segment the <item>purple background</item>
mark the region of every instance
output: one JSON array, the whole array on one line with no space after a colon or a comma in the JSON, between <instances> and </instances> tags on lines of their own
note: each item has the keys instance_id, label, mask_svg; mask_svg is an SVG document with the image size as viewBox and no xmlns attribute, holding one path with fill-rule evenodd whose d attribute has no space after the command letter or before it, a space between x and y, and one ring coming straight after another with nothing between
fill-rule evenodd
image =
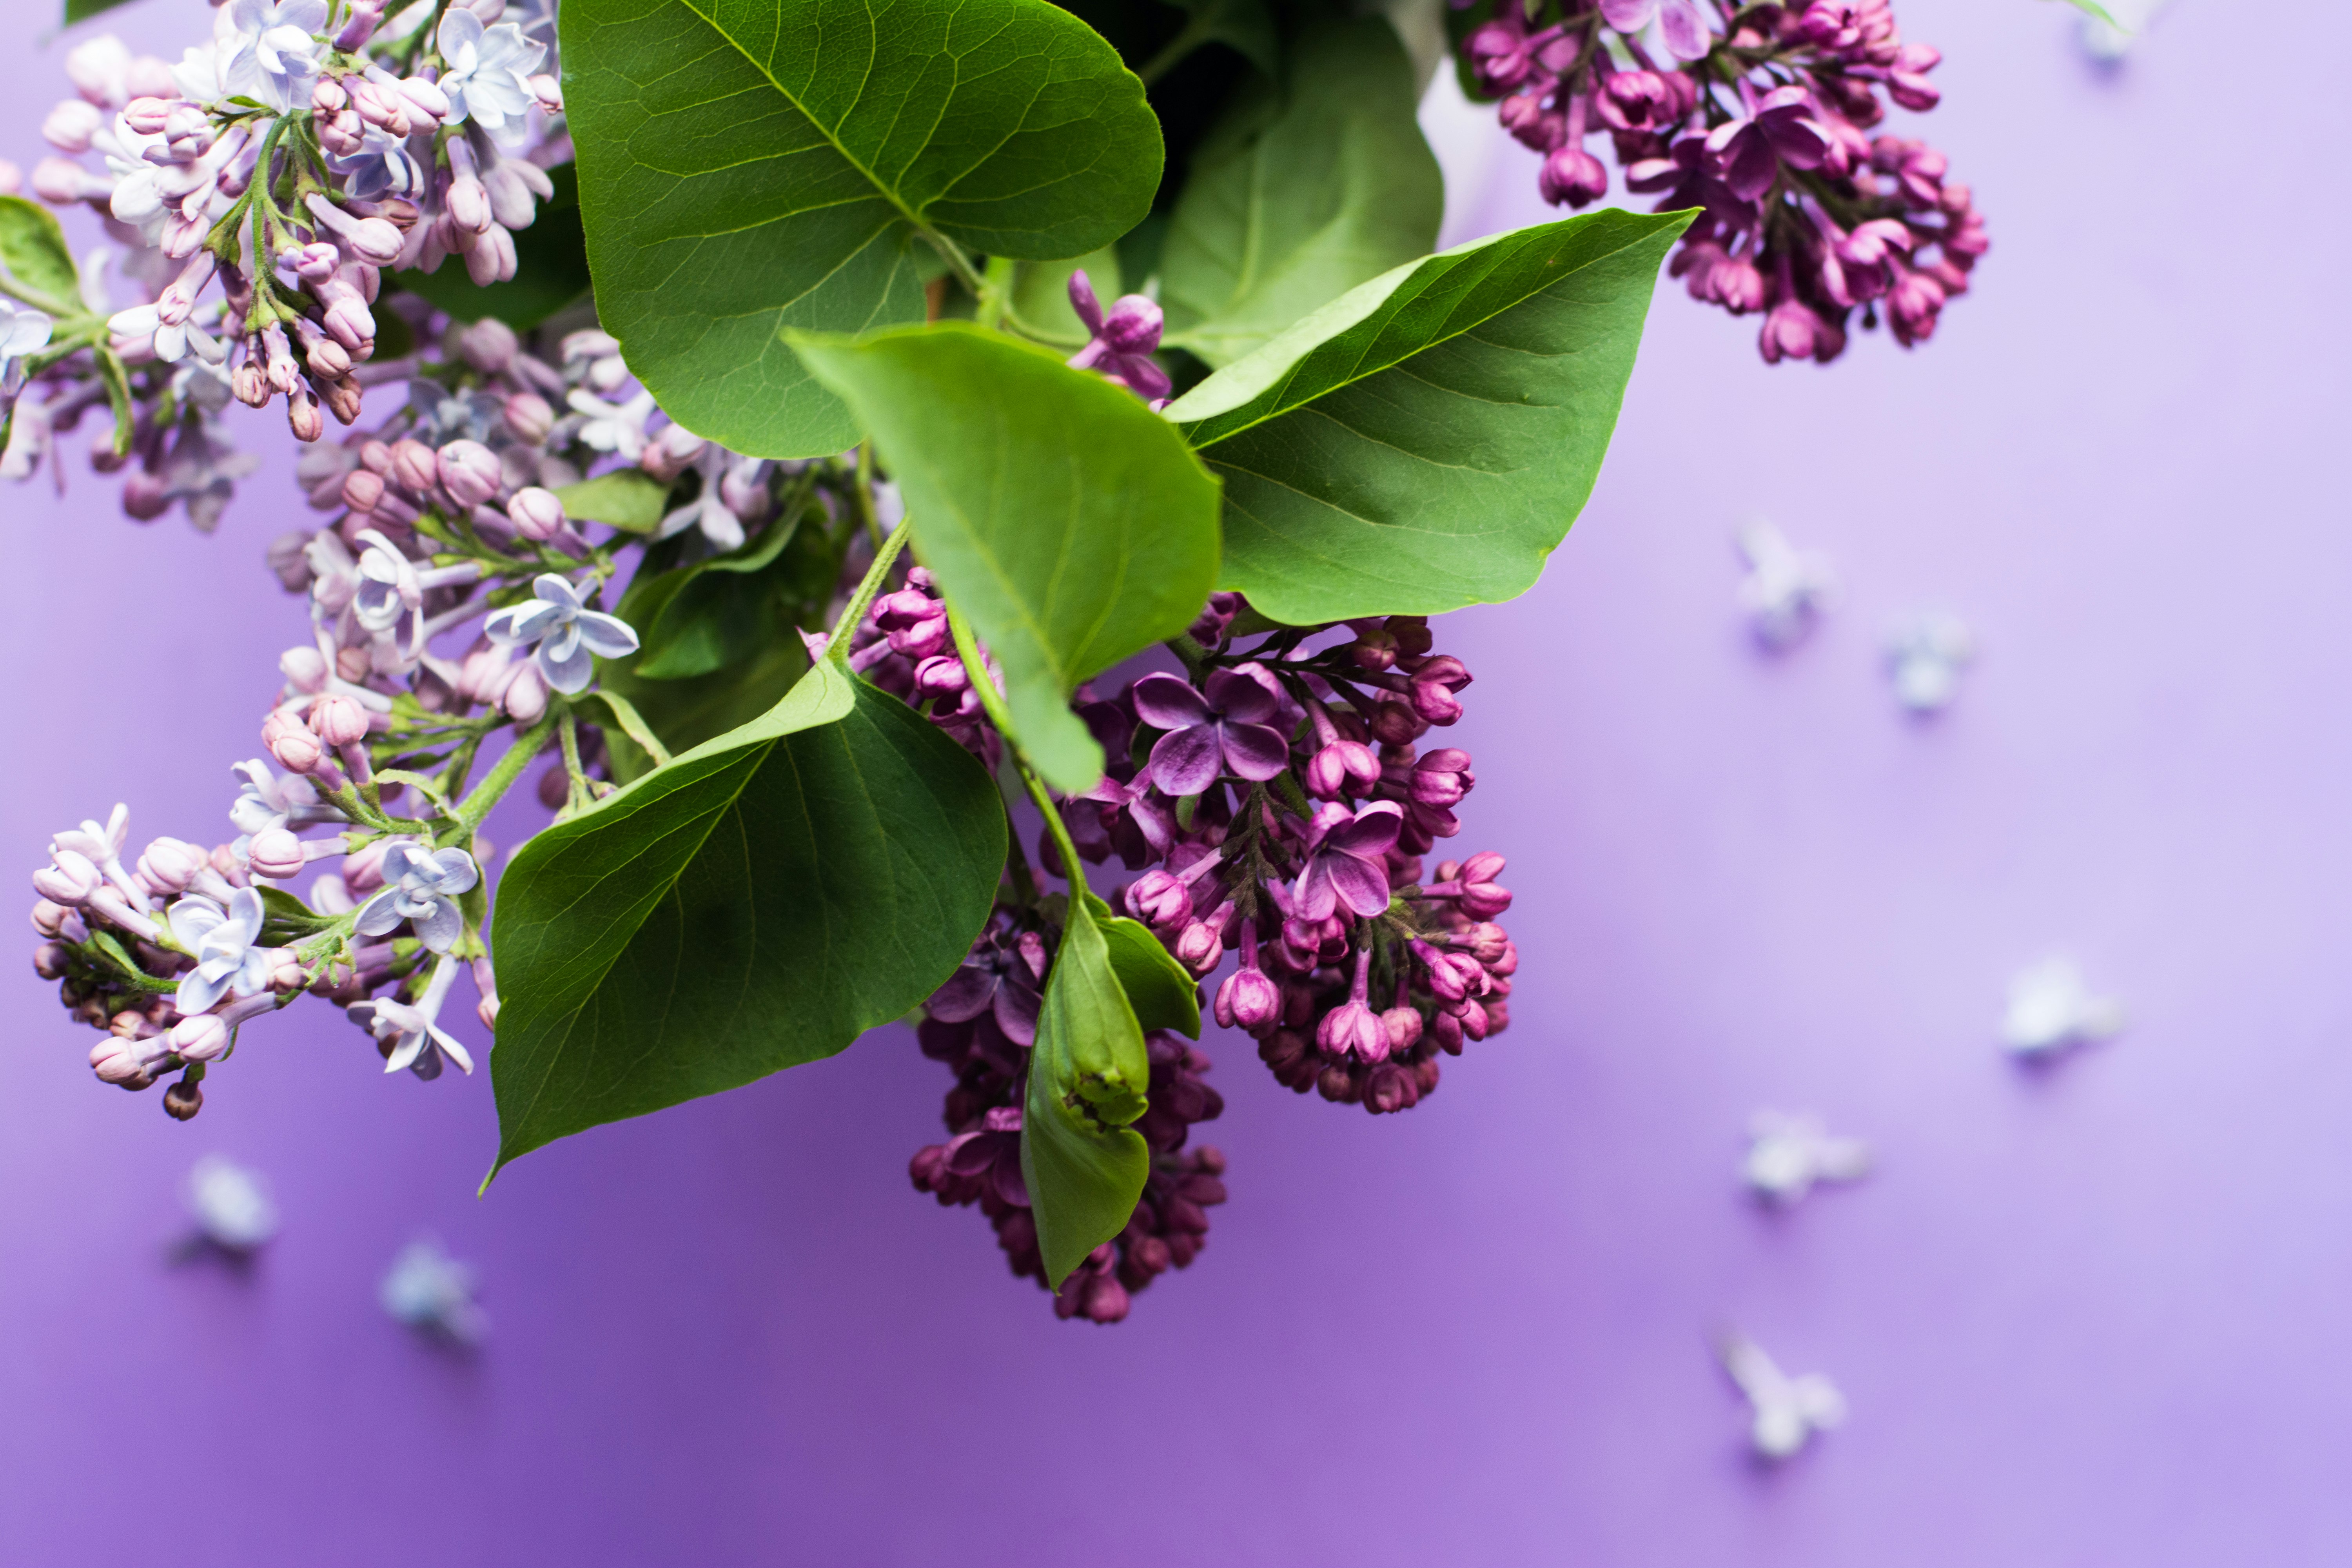
<instances>
[{"instance_id":1,"label":"purple background","mask_svg":"<svg viewBox=\"0 0 2352 1568\"><path fill-rule=\"evenodd\" d=\"M1214 1041L1233 1194L1199 1266L1149 1290L1119 1329L1056 1323L1034 1287L1007 1279L984 1224L911 1194L903 1163L936 1129L944 1075L894 1031L825 1064L535 1153L475 1201L494 1138L486 1081L384 1079L360 1033L310 1005L250 1037L193 1126L89 1081L79 1032L26 972L0 989L0 1558L21 1563L1213 1563L2310 1564L2352 1554L2341 1455L2351 1435L2352 1088L2345 607L2352 550L2340 483L2348 333L2332 96L2290 91L2228 5L2182 0L2120 75L2086 66L2062 8L2011 0L1904 0L1908 31L1948 50L1932 132L1989 215L1996 247L1935 344L1907 356L1873 335L1832 371L1759 365L1747 323L1662 293L1606 475L1539 587L1443 629L1480 676L1460 731L1482 776L1461 845L1507 851L1522 967L1508 1035L1471 1051L1418 1111L1381 1121L1281 1091L1240 1039ZM29 868L48 832L126 798L136 835L214 836L299 607L260 576L261 544L297 513L280 440L218 538L121 521L104 485L9 492L0 605L18 760L0 795L0 839ZM1844 594L1816 639L1778 661L1753 653L1732 610L1732 525L1760 513L1836 559ZM1849 1425L1777 1473L1756 1468L1706 1336L1728 1322L1849 1394ZM2130 1030L2043 1075L2018 1071L1993 1039L2009 974L2061 950L2131 1007ZM1745 1118L1758 1106L1816 1110L1880 1150L1871 1181L1766 1215L1735 1186ZM215 1150L273 1177L286 1228L251 1272L164 1263L188 1165ZM373 1294L393 1252L425 1227L482 1271L494 1339L468 1362L388 1322ZM1927 605L1967 616L1986 651L1942 721L1901 719L1876 659L1888 624ZM10 151L29 168L64 46L0 61ZM2260 35L2324 60L2352 45L2341 5L2265 5ZM1468 212L1475 231L1545 216L1510 159ZM173 54L203 11L149 0L112 25Z\"/></svg>"}]
</instances>

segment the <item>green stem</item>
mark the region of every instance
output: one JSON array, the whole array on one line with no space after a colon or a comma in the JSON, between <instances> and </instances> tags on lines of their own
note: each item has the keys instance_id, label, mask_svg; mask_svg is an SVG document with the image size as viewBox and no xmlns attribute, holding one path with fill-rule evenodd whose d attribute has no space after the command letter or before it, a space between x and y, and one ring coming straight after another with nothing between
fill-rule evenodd
<instances>
[{"instance_id":1,"label":"green stem","mask_svg":"<svg viewBox=\"0 0 2352 1568\"><path fill-rule=\"evenodd\" d=\"M903 523L884 539L866 574L836 622L828 643L827 655L846 669L851 637L877 597L892 564L909 541L911 531Z\"/></svg>"},{"instance_id":2,"label":"green stem","mask_svg":"<svg viewBox=\"0 0 2352 1568\"><path fill-rule=\"evenodd\" d=\"M992 256L987 262L983 290L979 300L976 319L980 324L992 330L1002 331L1010 313L1016 266L1012 258Z\"/></svg>"},{"instance_id":3,"label":"green stem","mask_svg":"<svg viewBox=\"0 0 2352 1568\"><path fill-rule=\"evenodd\" d=\"M970 258L955 241L926 226L917 230L947 261L960 281L976 299L982 296L986 288L985 280Z\"/></svg>"},{"instance_id":4,"label":"green stem","mask_svg":"<svg viewBox=\"0 0 2352 1568\"><path fill-rule=\"evenodd\" d=\"M1060 855L1074 898L1082 898L1088 891L1079 858L1059 810L1023 755L1004 702L986 669L968 622L950 601L946 607L950 632L968 677L990 721L997 730L1029 795L1041 812Z\"/></svg>"},{"instance_id":5,"label":"green stem","mask_svg":"<svg viewBox=\"0 0 2352 1568\"><path fill-rule=\"evenodd\" d=\"M1204 7L1203 12L1196 16L1165 46L1135 73L1147 89L1206 40L1214 26L1214 14Z\"/></svg>"},{"instance_id":6,"label":"green stem","mask_svg":"<svg viewBox=\"0 0 2352 1568\"><path fill-rule=\"evenodd\" d=\"M871 488L875 468L872 443L869 439L859 443L850 500L853 513L868 536L878 554L884 542L884 534L873 504Z\"/></svg>"},{"instance_id":7,"label":"green stem","mask_svg":"<svg viewBox=\"0 0 2352 1568\"><path fill-rule=\"evenodd\" d=\"M543 749L569 706L560 703L518 738L484 779L457 806L456 826L441 836L451 844L469 837Z\"/></svg>"}]
</instances>

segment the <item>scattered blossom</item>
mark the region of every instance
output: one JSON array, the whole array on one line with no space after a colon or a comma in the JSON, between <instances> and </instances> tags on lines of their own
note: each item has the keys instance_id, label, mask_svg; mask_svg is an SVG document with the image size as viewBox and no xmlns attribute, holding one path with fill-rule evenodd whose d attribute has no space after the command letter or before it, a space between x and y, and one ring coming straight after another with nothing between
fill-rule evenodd
<instances>
[{"instance_id":1,"label":"scattered blossom","mask_svg":"<svg viewBox=\"0 0 2352 1568\"><path fill-rule=\"evenodd\" d=\"M1762 1458L1775 1462L1794 1457L1816 1435L1842 1425L1847 1412L1844 1399L1833 1384L1819 1373L1788 1376L1755 1342L1736 1332L1724 1337L1717 1347L1724 1367L1752 1409L1748 1437L1754 1452Z\"/></svg>"},{"instance_id":2,"label":"scattered blossom","mask_svg":"<svg viewBox=\"0 0 2352 1568\"><path fill-rule=\"evenodd\" d=\"M2022 1058L2048 1057L2069 1047L2114 1037L2126 1022L2120 1003L2094 994L2074 962L2063 957L2051 957L2028 967L2012 980L2000 1032L2003 1044L2012 1053Z\"/></svg>"},{"instance_id":3,"label":"scattered blossom","mask_svg":"<svg viewBox=\"0 0 2352 1568\"><path fill-rule=\"evenodd\" d=\"M1762 1110L1750 1119L1750 1149L1742 1167L1742 1179L1753 1192L1775 1204L1790 1205L1801 1200L1819 1182L1845 1183L1860 1179L1873 1165L1869 1146L1856 1139L1830 1135L1816 1118Z\"/></svg>"}]
</instances>

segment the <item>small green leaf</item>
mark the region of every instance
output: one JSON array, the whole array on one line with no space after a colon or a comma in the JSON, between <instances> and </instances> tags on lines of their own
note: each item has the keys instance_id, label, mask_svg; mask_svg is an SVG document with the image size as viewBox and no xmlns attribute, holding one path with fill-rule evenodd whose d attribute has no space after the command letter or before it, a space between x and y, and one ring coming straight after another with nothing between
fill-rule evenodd
<instances>
[{"instance_id":1,"label":"small green leaf","mask_svg":"<svg viewBox=\"0 0 2352 1568\"><path fill-rule=\"evenodd\" d=\"M127 0L66 0L64 10L64 25L70 26L103 13L123 4Z\"/></svg>"},{"instance_id":2,"label":"small green leaf","mask_svg":"<svg viewBox=\"0 0 2352 1568\"><path fill-rule=\"evenodd\" d=\"M554 490L569 518L601 522L627 532L651 534L667 512L670 488L640 468L619 469Z\"/></svg>"},{"instance_id":3,"label":"small green leaf","mask_svg":"<svg viewBox=\"0 0 2352 1568\"><path fill-rule=\"evenodd\" d=\"M19 195L0 195L0 262L28 302L55 318L89 314L81 302L79 273L58 218L45 208Z\"/></svg>"},{"instance_id":4,"label":"small green leaf","mask_svg":"<svg viewBox=\"0 0 2352 1568\"><path fill-rule=\"evenodd\" d=\"M917 552L1002 665L1018 743L1046 780L1064 791L1088 788L1102 773L1101 749L1067 706L1076 683L1187 626L1211 589L1217 552L1215 486L1169 426L1132 395L1098 376L1070 369L1047 352L961 322L856 340L793 335L804 363L854 408L902 489Z\"/></svg>"},{"instance_id":5,"label":"small green leaf","mask_svg":"<svg viewBox=\"0 0 2352 1568\"><path fill-rule=\"evenodd\" d=\"M644 1114L839 1052L867 1029L901 1016L952 974L989 915L1006 852L1003 808L982 767L922 716L825 660L761 719L696 749L524 845L502 877L492 938L503 1001L491 1072L501 1131L497 1164L593 1125Z\"/></svg>"},{"instance_id":6,"label":"small green leaf","mask_svg":"<svg viewBox=\"0 0 2352 1568\"><path fill-rule=\"evenodd\" d=\"M673 752L683 752L761 717L793 690L810 666L803 646L796 636L770 642L748 663L686 679L656 680L639 678L634 668L637 655L621 661L597 660L599 686L630 702L658 739ZM649 626L688 576L683 570L647 574L643 569L614 613L635 627ZM630 738L607 732L605 740L616 780L626 783L651 770L655 760Z\"/></svg>"},{"instance_id":7,"label":"small green leaf","mask_svg":"<svg viewBox=\"0 0 2352 1568\"><path fill-rule=\"evenodd\" d=\"M1213 43L1223 43L1241 54L1270 79L1279 74L1281 44L1271 13L1263 0L1166 0L1188 14L1188 23L1180 37L1186 51Z\"/></svg>"},{"instance_id":8,"label":"small green leaf","mask_svg":"<svg viewBox=\"0 0 2352 1568\"><path fill-rule=\"evenodd\" d=\"M1150 1173L1150 1148L1129 1124L1145 1110L1150 1066L1140 1026L1114 969L1104 934L1084 900L1072 903L1043 998L1027 1079L1020 1157L1049 1283L1055 1287L1095 1248L1125 1228Z\"/></svg>"},{"instance_id":9,"label":"small green leaf","mask_svg":"<svg viewBox=\"0 0 2352 1568\"><path fill-rule=\"evenodd\" d=\"M2124 26L2096 0L2068 0L2079 10L2103 23L2120 31L2128 33L2132 30Z\"/></svg>"},{"instance_id":10,"label":"small green leaf","mask_svg":"<svg viewBox=\"0 0 2352 1568\"><path fill-rule=\"evenodd\" d=\"M553 194L539 203L533 223L514 234L518 269L513 279L486 286L474 285L460 257L448 258L433 273L410 270L393 273L389 279L464 322L496 317L520 331L533 328L587 294L591 282L574 164L566 163L547 170Z\"/></svg>"},{"instance_id":11,"label":"small green leaf","mask_svg":"<svg viewBox=\"0 0 2352 1568\"><path fill-rule=\"evenodd\" d=\"M792 541L800 520L798 514L782 520L737 550L685 568L686 580L669 595L650 626L643 629L643 647L634 668L639 679L663 680L705 675L749 657L764 645L794 633L780 590L792 580L791 562L780 573L771 570Z\"/></svg>"},{"instance_id":12,"label":"small green leaf","mask_svg":"<svg viewBox=\"0 0 2352 1568\"><path fill-rule=\"evenodd\" d=\"M560 17L569 125L578 141L588 247L603 324L623 341L631 368L676 418L739 452L793 458L840 452L860 435L837 398L812 382L778 334L781 328L848 331L924 320L925 300L908 246L924 231L991 256L1042 259L1084 255L1114 240L1148 212L1162 167L1158 121L1114 49L1076 16L1036 0L568 0Z\"/></svg>"},{"instance_id":13,"label":"small green leaf","mask_svg":"<svg viewBox=\"0 0 2352 1568\"><path fill-rule=\"evenodd\" d=\"M1105 939L1110 963L1144 1032L1170 1029L1198 1040L1201 1027L1197 983L1145 924L1112 914L1108 906L1089 895L1091 909Z\"/></svg>"},{"instance_id":14,"label":"small green leaf","mask_svg":"<svg viewBox=\"0 0 2352 1568\"><path fill-rule=\"evenodd\" d=\"M672 760L671 754L635 706L624 697L607 689L601 687L571 700L574 708L593 721L589 710L594 706L603 706L614 725L650 758L653 764L663 765Z\"/></svg>"},{"instance_id":15,"label":"small green leaf","mask_svg":"<svg viewBox=\"0 0 2352 1568\"><path fill-rule=\"evenodd\" d=\"M116 457L128 456L135 429L135 421L127 368L118 354L110 346L100 345L94 350L98 369L106 392L114 421L112 449Z\"/></svg>"},{"instance_id":16,"label":"small green leaf","mask_svg":"<svg viewBox=\"0 0 2352 1568\"><path fill-rule=\"evenodd\" d=\"M1264 82L1244 86L1193 154L1192 173L1174 210L1160 265L1169 346L1186 349L1214 367L1229 363L1349 289L1428 252L1435 243L1443 211L1443 175L1416 122L1412 67L1389 23L1376 16L1312 27L1292 47L1287 87Z\"/></svg>"},{"instance_id":17,"label":"small green leaf","mask_svg":"<svg viewBox=\"0 0 2352 1568\"><path fill-rule=\"evenodd\" d=\"M1349 291L1245 358L1213 374L1167 409L1224 483L1224 558L1218 586L1240 590L1269 618L1306 626L1374 614L1432 614L1514 596L1531 585L1588 497L1608 447L1663 255L1693 215L1643 216L1608 210L1483 239L1401 268Z\"/></svg>"}]
</instances>

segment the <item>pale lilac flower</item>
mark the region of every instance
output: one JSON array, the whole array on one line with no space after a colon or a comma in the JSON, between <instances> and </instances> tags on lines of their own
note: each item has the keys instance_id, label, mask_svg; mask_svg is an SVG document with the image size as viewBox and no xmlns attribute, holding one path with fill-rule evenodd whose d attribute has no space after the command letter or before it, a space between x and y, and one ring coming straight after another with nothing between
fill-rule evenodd
<instances>
[{"instance_id":1,"label":"pale lilac flower","mask_svg":"<svg viewBox=\"0 0 2352 1568\"><path fill-rule=\"evenodd\" d=\"M2076 965L2065 957L2052 957L2020 973L2011 983L2001 1034L2004 1046L2016 1056L2031 1058L2050 1056L2064 1048L2112 1037L2124 1027L2124 1010L2116 1000L2094 994Z\"/></svg>"},{"instance_id":2,"label":"pale lilac flower","mask_svg":"<svg viewBox=\"0 0 2352 1568\"><path fill-rule=\"evenodd\" d=\"M734 455L713 444L703 443L689 465L701 474L701 488L695 499L666 514L655 534L656 539L668 538L691 527L698 527L715 550L727 551L740 547L745 541L744 520L727 504L721 484L735 459ZM684 427L673 425L664 431L664 437Z\"/></svg>"},{"instance_id":3,"label":"pale lilac flower","mask_svg":"<svg viewBox=\"0 0 2352 1568\"><path fill-rule=\"evenodd\" d=\"M1758 1456L1769 1460L1786 1459L1800 1451L1815 1433L1826 1431L1842 1423L1847 1411L1844 1400L1835 1386L1819 1373L1792 1377L1783 1373L1766 1352L1742 1334L1726 1334L1717 1346L1726 1370L1751 1406L1750 1443Z\"/></svg>"},{"instance_id":4,"label":"pale lilac flower","mask_svg":"<svg viewBox=\"0 0 2352 1568\"><path fill-rule=\"evenodd\" d=\"M13 398L23 387L26 374L26 357L48 345L53 329L51 319L42 312L12 300L0 298L0 395Z\"/></svg>"},{"instance_id":5,"label":"pale lilac flower","mask_svg":"<svg viewBox=\"0 0 2352 1568\"><path fill-rule=\"evenodd\" d=\"M413 1328L443 1335L459 1345L471 1346L479 1343L488 1331L488 1316L473 1299L475 1281L472 1270L450 1258L436 1240L427 1237L412 1243L398 1256L381 1285L379 1298L383 1310L396 1321Z\"/></svg>"},{"instance_id":6,"label":"pale lilac flower","mask_svg":"<svg viewBox=\"0 0 2352 1568\"><path fill-rule=\"evenodd\" d=\"M1975 639L1967 625L1949 614L1933 613L1920 616L1890 637L1886 648L1889 671L1897 700L1906 710L1918 715L1933 714L1948 706L1958 692L1961 673L1975 655Z\"/></svg>"},{"instance_id":7,"label":"pale lilac flower","mask_svg":"<svg viewBox=\"0 0 2352 1568\"><path fill-rule=\"evenodd\" d=\"M645 452L646 442L646 422L656 408L652 395L642 391L624 404L614 405L576 388L567 395L567 404L583 420L577 433L579 440L594 450L612 453L631 463L636 463Z\"/></svg>"},{"instance_id":8,"label":"pale lilac flower","mask_svg":"<svg viewBox=\"0 0 2352 1568\"><path fill-rule=\"evenodd\" d=\"M1809 632L1829 599L1833 581L1828 562L1819 554L1797 551L1775 525L1760 521L1743 526L1737 533L1737 546L1750 568L1738 588L1738 602L1748 613L1755 637L1768 648L1778 650L1792 646Z\"/></svg>"},{"instance_id":9,"label":"pale lilac flower","mask_svg":"<svg viewBox=\"0 0 2352 1568\"><path fill-rule=\"evenodd\" d=\"M320 71L318 34L326 25L329 8L326 0L230 0L227 14L237 38L220 76L227 95L249 97L282 113L306 106Z\"/></svg>"},{"instance_id":10,"label":"pale lilac flower","mask_svg":"<svg viewBox=\"0 0 2352 1568\"><path fill-rule=\"evenodd\" d=\"M237 799L231 805L229 817L241 835L247 837L313 818L319 803L311 781L299 774L276 775L263 760L254 759L235 764L231 772L243 781Z\"/></svg>"},{"instance_id":11,"label":"pale lilac flower","mask_svg":"<svg viewBox=\"0 0 2352 1568\"><path fill-rule=\"evenodd\" d=\"M1288 763L1288 745L1283 732L1264 721L1277 715L1281 701L1261 672L1247 668L1213 670L1201 690L1176 676L1154 673L1136 680L1129 694L1142 721L1167 731L1155 744L1145 770L1162 791L1174 798L1201 794L1225 770L1252 782L1272 779Z\"/></svg>"},{"instance_id":12,"label":"pale lilac flower","mask_svg":"<svg viewBox=\"0 0 2352 1568\"><path fill-rule=\"evenodd\" d=\"M415 197L425 192L429 182L425 169L409 151L406 139L393 136L378 127L368 125L363 129L359 148L352 153L329 157L331 167L341 177L342 193L358 199L374 201L394 197Z\"/></svg>"},{"instance_id":13,"label":"pale lilac flower","mask_svg":"<svg viewBox=\"0 0 2352 1568\"><path fill-rule=\"evenodd\" d=\"M1751 1144L1740 1173L1745 1184L1760 1196L1779 1205L1794 1204L1805 1196L1817 1183L1850 1183L1867 1173L1873 1163L1871 1149L1859 1140L1831 1135L1816 1118L1761 1110L1750 1120Z\"/></svg>"},{"instance_id":14,"label":"pale lilac flower","mask_svg":"<svg viewBox=\"0 0 2352 1568\"><path fill-rule=\"evenodd\" d=\"M206 1012L232 991L238 996L254 996L268 987L276 951L257 945L265 912L257 890L248 888L237 889L226 910L210 898L190 893L174 901L166 915L174 941L198 959L196 969L181 978L174 1004L184 1015Z\"/></svg>"},{"instance_id":15,"label":"pale lilac flower","mask_svg":"<svg viewBox=\"0 0 2352 1568\"><path fill-rule=\"evenodd\" d=\"M210 105L224 96L220 69L221 53L219 43L215 42L186 48L179 64L170 67L170 73L182 96L190 101L201 105Z\"/></svg>"},{"instance_id":16,"label":"pale lilac flower","mask_svg":"<svg viewBox=\"0 0 2352 1568\"><path fill-rule=\"evenodd\" d=\"M419 941L435 952L446 952L463 932L465 920L456 900L475 887L480 874L470 854L455 847L433 851L424 846L403 841L390 844L380 861L384 888L362 905L354 921L357 933L383 937L404 921L411 922Z\"/></svg>"},{"instance_id":17,"label":"pale lilac flower","mask_svg":"<svg viewBox=\"0 0 2352 1568\"><path fill-rule=\"evenodd\" d=\"M1295 915L1308 921L1324 921L1342 903L1354 914L1368 918L1386 911L1391 896L1385 857L1396 840L1402 823L1402 808L1394 802L1375 801L1352 811L1337 802L1319 805L1308 835L1307 862L1295 886Z\"/></svg>"},{"instance_id":18,"label":"pale lilac flower","mask_svg":"<svg viewBox=\"0 0 2352 1568\"><path fill-rule=\"evenodd\" d=\"M547 47L528 38L520 27L509 23L488 27L470 11L454 7L446 14L436 35L436 44L448 68L436 83L451 101L450 123L468 118L495 135L520 133L537 99L528 81L547 56Z\"/></svg>"},{"instance_id":19,"label":"pale lilac flower","mask_svg":"<svg viewBox=\"0 0 2352 1568\"><path fill-rule=\"evenodd\" d=\"M197 1162L186 1181L186 1204L204 1238L232 1253L250 1253L269 1242L278 1232L280 1216L260 1175L217 1155L207 1155Z\"/></svg>"},{"instance_id":20,"label":"pale lilac flower","mask_svg":"<svg viewBox=\"0 0 2352 1568\"><path fill-rule=\"evenodd\" d=\"M367 545L360 557L352 605L355 619L361 626L374 633L394 629L404 613L415 611L421 616L423 588L415 565L378 530L361 530L356 537Z\"/></svg>"},{"instance_id":21,"label":"pale lilac flower","mask_svg":"<svg viewBox=\"0 0 2352 1568\"><path fill-rule=\"evenodd\" d=\"M1669 52L1680 60L1698 60L1708 55L1714 41L1697 0L1601 0L1601 14L1610 26L1625 35L1638 34L1655 19Z\"/></svg>"},{"instance_id":22,"label":"pale lilac flower","mask_svg":"<svg viewBox=\"0 0 2352 1568\"><path fill-rule=\"evenodd\" d=\"M211 418L181 423L155 478L154 500L162 505L180 501L191 524L203 532L212 531L235 494L236 481L257 470L262 460L257 454L235 450L221 437L221 426Z\"/></svg>"},{"instance_id":23,"label":"pale lilac flower","mask_svg":"<svg viewBox=\"0 0 2352 1568\"><path fill-rule=\"evenodd\" d=\"M385 998L374 998L350 1005L346 1016L379 1039L394 1044L383 1068L387 1074L405 1068L425 1080L438 1078L445 1055L469 1077L474 1068L469 1055L461 1043L438 1026L437 1019L461 966L454 958L439 958L424 996L415 1006Z\"/></svg>"},{"instance_id":24,"label":"pale lilac flower","mask_svg":"<svg viewBox=\"0 0 2352 1568\"><path fill-rule=\"evenodd\" d=\"M550 687L567 695L584 690L593 676L593 655L614 659L636 651L639 637L626 623L612 616L586 608L575 587L562 576L543 573L533 584L535 599L494 612L486 619L483 630L496 643L515 647L536 645L538 664Z\"/></svg>"}]
</instances>

